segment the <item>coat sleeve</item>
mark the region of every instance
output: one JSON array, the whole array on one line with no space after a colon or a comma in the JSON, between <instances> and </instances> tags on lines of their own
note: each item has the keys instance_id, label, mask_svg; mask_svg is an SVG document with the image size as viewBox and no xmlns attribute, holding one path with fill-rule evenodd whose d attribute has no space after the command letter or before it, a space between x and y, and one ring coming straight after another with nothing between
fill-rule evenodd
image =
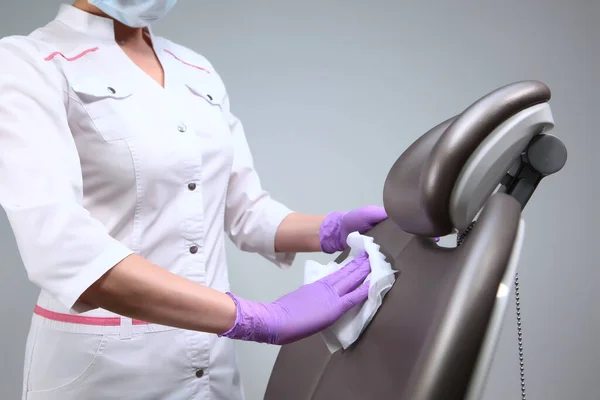
<instances>
[{"instance_id":1,"label":"coat sleeve","mask_svg":"<svg viewBox=\"0 0 600 400\"><path fill-rule=\"evenodd\" d=\"M92 308L78 301L83 292L116 264L133 252L110 236L104 226L82 206L83 189L79 156L69 126L66 109L68 98L63 77L51 63L45 60L30 38L10 37L0 40L0 133L0 204L6 213L17 243L20 254L30 280L74 312L87 311Z\"/></svg>"},{"instance_id":2,"label":"coat sleeve","mask_svg":"<svg viewBox=\"0 0 600 400\"><path fill-rule=\"evenodd\" d=\"M234 149L234 160L228 188L225 215L225 228L228 235L237 247L245 251L258 253L281 268L289 268L295 258L296 253L275 253L275 237L277 229L284 218L293 212L284 205L273 199L267 191L262 187L259 176L254 166L253 159L246 137L242 123L230 111L229 99L226 94L223 107L233 137Z\"/></svg>"}]
</instances>

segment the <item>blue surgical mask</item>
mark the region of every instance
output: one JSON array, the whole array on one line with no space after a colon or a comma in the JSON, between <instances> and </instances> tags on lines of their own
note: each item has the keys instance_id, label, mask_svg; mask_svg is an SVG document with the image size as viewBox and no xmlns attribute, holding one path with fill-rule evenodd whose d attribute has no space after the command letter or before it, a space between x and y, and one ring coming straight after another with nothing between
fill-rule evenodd
<instances>
[{"instance_id":1,"label":"blue surgical mask","mask_svg":"<svg viewBox=\"0 0 600 400\"><path fill-rule=\"evenodd\" d=\"M137 28L146 27L165 16L175 4L177 0L88 0L89 3L116 20L127 26Z\"/></svg>"}]
</instances>

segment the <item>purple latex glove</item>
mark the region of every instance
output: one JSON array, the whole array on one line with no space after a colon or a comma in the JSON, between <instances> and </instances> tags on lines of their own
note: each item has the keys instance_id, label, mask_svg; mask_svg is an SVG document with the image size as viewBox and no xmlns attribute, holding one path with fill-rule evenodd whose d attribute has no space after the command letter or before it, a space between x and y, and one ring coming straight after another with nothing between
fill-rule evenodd
<instances>
[{"instance_id":1,"label":"purple latex glove","mask_svg":"<svg viewBox=\"0 0 600 400\"><path fill-rule=\"evenodd\" d=\"M297 341L317 333L329 327L349 310L366 300L368 296L369 282L364 282L371 269L367 254L363 253L338 271L322 279L310 284L305 285L271 303L262 303L245 300L229 293L237 307L237 317L234 326L227 332L221 335L228 338L280 345Z\"/></svg>"},{"instance_id":2,"label":"purple latex glove","mask_svg":"<svg viewBox=\"0 0 600 400\"><path fill-rule=\"evenodd\" d=\"M375 206L367 206L348 212L334 212L327 215L324 220L320 228L320 241L323 252L330 254L339 251L343 251L348 247L346 241L349 234L356 231L362 234L368 231L379 223L388 218L386 211L383 207Z\"/></svg>"}]
</instances>

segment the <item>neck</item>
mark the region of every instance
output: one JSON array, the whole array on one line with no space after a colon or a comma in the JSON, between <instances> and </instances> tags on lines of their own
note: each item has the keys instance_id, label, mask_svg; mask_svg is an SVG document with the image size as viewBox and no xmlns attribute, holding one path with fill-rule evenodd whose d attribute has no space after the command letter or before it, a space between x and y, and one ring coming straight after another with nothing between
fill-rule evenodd
<instances>
[{"instance_id":1,"label":"neck","mask_svg":"<svg viewBox=\"0 0 600 400\"><path fill-rule=\"evenodd\" d=\"M88 13L102 17L112 19L114 24L115 38L116 42L143 42L147 40L146 35L144 34L145 28L133 28L125 25L107 15L99 9L88 2L88 0L75 0L73 6Z\"/></svg>"}]
</instances>

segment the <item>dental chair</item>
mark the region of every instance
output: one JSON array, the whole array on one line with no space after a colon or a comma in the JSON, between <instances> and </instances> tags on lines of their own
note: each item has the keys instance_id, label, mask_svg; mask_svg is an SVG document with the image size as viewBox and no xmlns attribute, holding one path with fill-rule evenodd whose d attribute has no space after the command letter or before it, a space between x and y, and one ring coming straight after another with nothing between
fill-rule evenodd
<instances>
[{"instance_id":1,"label":"dental chair","mask_svg":"<svg viewBox=\"0 0 600 400\"><path fill-rule=\"evenodd\" d=\"M484 96L458 115L443 122L419 138L394 163L384 184L383 202L389 218L368 232L397 273L397 279L374 318L353 346L331 354L319 334L281 348L266 391L265 400L437 400L480 399L499 335L511 289L518 295L517 263L524 233L522 211L543 178L559 171L566 164L567 152L562 142L548 133L554 125L549 103L551 92L547 86L537 81L521 81L500 88ZM521 334L520 304L517 296L517 309L522 398L525 398ZM457 234L457 245L443 247L433 238ZM340 263L348 256L346 251L335 260Z\"/></svg>"}]
</instances>

